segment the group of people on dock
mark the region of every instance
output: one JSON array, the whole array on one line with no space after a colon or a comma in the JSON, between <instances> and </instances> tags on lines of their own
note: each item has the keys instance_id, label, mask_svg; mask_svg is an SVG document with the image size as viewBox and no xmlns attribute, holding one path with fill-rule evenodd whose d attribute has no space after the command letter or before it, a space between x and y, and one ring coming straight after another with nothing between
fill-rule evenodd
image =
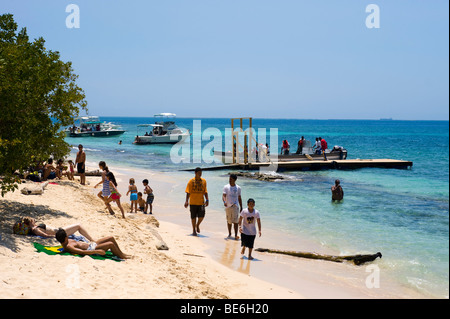
<instances>
[{"instance_id":1,"label":"group of people on dock","mask_svg":"<svg viewBox=\"0 0 450 319\"><path fill-rule=\"evenodd\" d=\"M324 158L324 160L327 160L326 155L326 150L328 149L328 145L325 139L321 137L316 137L316 141L312 148L315 154L319 155L323 154ZM281 151L281 155L289 155L290 153L290 146L289 142L285 139L282 143ZM296 154L302 154L303 150L303 148L305 145L305 140L304 136L301 136L297 143L297 149L295 153Z\"/></svg>"}]
</instances>

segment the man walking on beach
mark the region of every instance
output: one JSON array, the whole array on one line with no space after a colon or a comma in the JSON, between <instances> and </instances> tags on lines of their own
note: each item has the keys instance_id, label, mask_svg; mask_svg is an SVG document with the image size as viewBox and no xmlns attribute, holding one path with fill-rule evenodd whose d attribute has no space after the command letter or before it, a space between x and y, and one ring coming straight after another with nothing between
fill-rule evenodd
<instances>
[{"instance_id":1,"label":"man walking on beach","mask_svg":"<svg viewBox=\"0 0 450 319\"><path fill-rule=\"evenodd\" d=\"M224 203L226 214L228 233L228 237L231 237L231 232L232 224L234 225L235 239L237 240L241 238L238 235L238 228L239 216L242 209L241 189L236 183L237 175L231 173L229 179L229 184L224 186L222 199Z\"/></svg>"},{"instance_id":2,"label":"man walking on beach","mask_svg":"<svg viewBox=\"0 0 450 319\"><path fill-rule=\"evenodd\" d=\"M83 152L83 147L80 143L78 147L80 149L79 150L76 156L75 164L77 167L77 172L79 173L80 177L80 181L81 185L85 185L85 167L86 155L84 151Z\"/></svg>"},{"instance_id":3,"label":"man walking on beach","mask_svg":"<svg viewBox=\"0 0 450 319\"><path fill-rule=\"evenodd\" d=\"M189 181L185 190L186 194L186 200L184 206L186 208L190 205L191 220L193 231L192 235L195 236L201 231L199 227L204 218L205 214L205 207L207 207L209 203L206 180L202 178L202 171L200 167L195 168L195 177L190 180Z\"/></svg>"}]
</instances>

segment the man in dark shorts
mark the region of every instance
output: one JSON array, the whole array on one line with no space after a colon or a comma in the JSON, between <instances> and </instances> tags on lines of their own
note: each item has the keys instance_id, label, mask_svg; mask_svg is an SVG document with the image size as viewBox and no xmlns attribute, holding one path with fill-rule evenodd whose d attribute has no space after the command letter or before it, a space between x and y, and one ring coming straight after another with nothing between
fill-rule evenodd
<instances>
[{"instance_id":1,"label":"man in dark shorts","mask_svg":"<svg viewBox=\"0 0 450 319\"><path fill-rule=\"evenodd\" d=\"M80 181L81 185L85 185L85 167L86 155L84 151L83 152L83 147L80 143L78 147L80 149L79 150L76 157L75 164L77 167L77 171L80 176Z\"/></svg>"},{"instance_id":2,"label":"man in dark shorts","mask_svg":"<svg viewBox=\"0 0 450 319\"><path fill-rule=\"evenodd\" d=\"M200 167L195 168L195 177L190 180L189 181L186 188L186 200L184 206L186 208L190 205L191 222L193 230L192 236L196 236L201 232L199 227L204 218L205 214L205 207L207 207L209 203L208 195L207 190L207 184L205 179L201 178L202 174L202 171Z\"/></svg>"},{"instance_id":3,"label":"man in dark shorts","mask_svg":"<svg viewBox=\"0 0 450 319\"><path fill-rule=\"evenodd\" d=\"M239 223L239 230L241 233L241 247L242 245L241 255L245 255L245 250L247 247L249 251L248 258L249 260L253 260L252 253L253 248L255 239L257 234L256 225L257 223L259 230L259 235L261 238L261 224L260 215L259 211L255 209L255 200L251 198L247 202L247 208L242 210L240 214Z\"/></svg>"}]
</instances>

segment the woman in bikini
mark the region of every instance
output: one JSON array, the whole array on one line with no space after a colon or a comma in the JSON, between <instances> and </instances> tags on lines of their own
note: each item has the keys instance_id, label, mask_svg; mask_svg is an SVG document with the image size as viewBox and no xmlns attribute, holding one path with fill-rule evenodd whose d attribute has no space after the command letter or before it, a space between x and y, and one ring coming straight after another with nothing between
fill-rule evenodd
<instances>
[{"instance_id":1,"label":"woman in bikini","mask_svg":"<svg viewBox=\"0 0 450 319\"><path fill-rule=\"evenodd\" d=\"M54 227L44 224L36 224L35 218L28 217L24 217L23 221L30 229L30 235L35 235L47 238L54 238L56 233L59 228ZM65 230L68 236L72 235L78 231L83 236L90 241L95 241L89 234L84 227L80 224L75 224L61 228Z\"/></svg>"}]
</instances>

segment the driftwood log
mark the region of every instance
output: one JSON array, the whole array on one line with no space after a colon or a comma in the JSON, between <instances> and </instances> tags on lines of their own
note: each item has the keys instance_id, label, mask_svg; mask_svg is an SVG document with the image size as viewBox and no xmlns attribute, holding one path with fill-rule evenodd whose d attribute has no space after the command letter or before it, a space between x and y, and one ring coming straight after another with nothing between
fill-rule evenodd
<instances>
[{"instance_id":1,"label":"driftwood log","mask_svg":"<svg viewBox=\"0 0 450 319\"><path fill-rule=\"evenodd\" d=\"M103 173L99 170L94 170L92 171L85 171L85 176L101 176L102 174ZM74 176L80 176L80 175L77 171L76 173L75 171Z\"/></svg>"},{"instance_id":2,"label":"driftwood log","mask_svg":"<svg viewBox=\"0 0 450 319\"><path fill-rule=\"evenodd\" d=\"M339 256L316 254L318 253L301 252L291 251L275 250L263 248L257 248L256 251L261 252L265 252L281 254L287 255L304 258L325 260L335 262L339 262L350 261L357 265L361 265L367 262L375 261L374 260L379 257L382 258L382 255L379 251L375 254L370 254L360 255L362 254L355 255Z\"/></svg>"},{"instance_id":3,"label":"driftwood log","mask_svg":"<svg viewBox=\"0 0 450 319\"><path fill-rule=\"evenodd\" d=\"M21 193L25 195L42 195L49 182L46 182L42 184L36 183L30 183L21 189Z\"/></svg>"},{"instance_id":4,"label":"driftwood log","mask_svg":"<svg viewBox=\"0 0 450 319\"><path fill-rule=\"evenodd\" d=\"M283 180L286 178L285 177L279 174L262 173L256 172L257 173L249 172L244 172L238 171L240 172L230 172L229 175L234 174L237 176L247 178L254 179L262 181L266 181L271 182L279 180Z\"/></svg>"}]
</instances>

